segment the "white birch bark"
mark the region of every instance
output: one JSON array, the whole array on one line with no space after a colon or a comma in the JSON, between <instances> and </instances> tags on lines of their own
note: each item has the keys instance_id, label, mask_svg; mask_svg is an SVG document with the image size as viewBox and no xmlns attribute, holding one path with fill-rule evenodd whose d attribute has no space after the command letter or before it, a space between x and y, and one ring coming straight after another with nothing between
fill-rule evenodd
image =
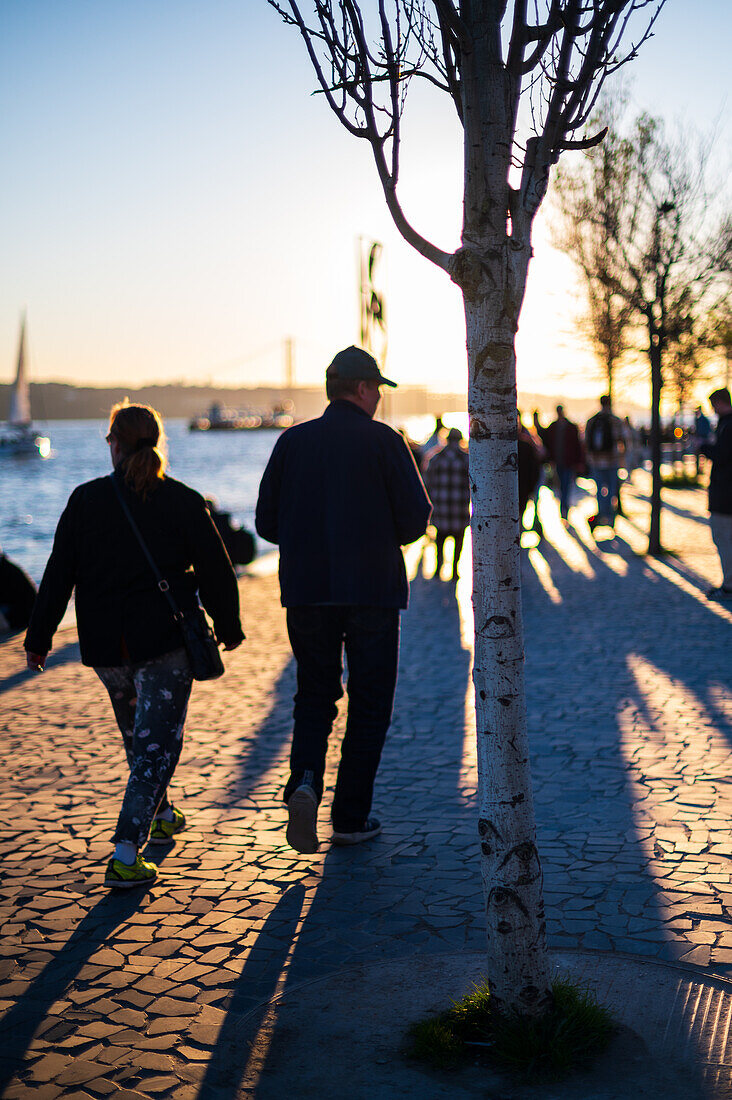
<instances>
[{"instance_id":1,"label":"white birch bark","mask_svg":"<svg viewBox=\"0 0 732 1100\"><path fill-rule=\"evenodd\" d=\"M541 870L536 840L527 733L521 593L517 466L515 357L512 332L496 333L489 324L486 303L466 301L469 360L470 465L472 505L473 597L475 628L474 679L479 787L479 816L480 864L484 890L490 987L498 1007L513 1009L527 1015L541 1015L551 1002Z\"/></svg>"},{"instance_id":2,"label":"white birch bark","mask_svg":"<svg viewBox=\"0 0 732 1100\"><path fill-rule=\"evenodd\" d=\"M463 68L463 105L465 136L465 206L462 247L451 274L464 292L469 374L470 458L475 638L474 672L479 790L479 842L487 927L488 973L496 1007L540 1016L551 1004L541 866L537 849L527 733L521 589L520 532L518 505L517 412L515 338L531 252L531 208L544 183L531 177L524 198L509 191L508 178L512 136L509 116L510 82L502 63L499 32L486 4L473 10L485 14L482 22L475 18L471 28L474 47ZM507 210L512 209L512 222L507 226Z\"/></svg>"}]
</instances>

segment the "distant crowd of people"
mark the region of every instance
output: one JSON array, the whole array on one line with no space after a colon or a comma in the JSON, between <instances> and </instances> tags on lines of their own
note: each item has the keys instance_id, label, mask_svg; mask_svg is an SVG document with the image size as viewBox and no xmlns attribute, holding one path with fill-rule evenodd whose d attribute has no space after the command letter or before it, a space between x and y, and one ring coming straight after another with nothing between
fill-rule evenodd
<instances>
[{"instance_id":1,"label":"distant crowd of people","mask_svg":"<svg viewBox=\"0 0 732 1100\"><path fill-rule=\"evenodd\" d=\"M288 815L286 841L300 853L314 853L319 847L318 821L328 740L343 691L343 654L348 662L348 712L331 812L333 844L356 845L379 835L381 824L372 812L373 786L390 722L397 674L400 611L407 606L408 584L401 547L422 537L431 521L435 532L437 578L442 568L446 540L453 540L453 581L470 517L469 455L461 432L437 422L431 438L418 448L375 417L382 386L394 386L365 350L352 346L338 353L326 370L327 407L321 417L289 428L278 437L260 483L255 526L260 537L279 546L279 584L297 673L289 776L283 793ZM130 768L104 879L108 887L125 888L152 883L158 869L141 855L145 843L170 844L186 825L184 813L172 803L169 789L180 754L192 679L210 678L211 648L235 649L244 641L232 555L250 553L251 545L233 545L227 523L197 492L167 474L163 422L151 407L123 403L112 408L107 436L112 472L75 488L58 523L52 552L37 594L22 570L0 557L0 611L9 630L26 624L27 667L42 672L73 590L82 663L93 667L109 695ZM556 419L545 428L536 415L532 429L518 423L518 485L521 516L536 492L544 465L552 464L561 515L567 521L576 476L585 470L596 480L597 510L589 525L613 525L620 506L618 469L631 466L634 444L628 423L615 416L608 397L581 432L558 405ZM710 396L717 417L716 434L699 440L699 449L712 463L709 497L713 533L724 575L712 598L732 599L732 406L728 389ZM214 635L209 636L201 605L212 619Z\"/></svg>"}]
</instances>

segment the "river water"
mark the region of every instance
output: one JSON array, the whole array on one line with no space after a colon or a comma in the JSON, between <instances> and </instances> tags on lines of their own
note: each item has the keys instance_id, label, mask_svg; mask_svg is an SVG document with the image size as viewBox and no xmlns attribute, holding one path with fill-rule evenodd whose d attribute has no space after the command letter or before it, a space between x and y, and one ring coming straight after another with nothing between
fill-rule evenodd
<instances>
[{"instance_id":1,"label":"river water","mask_svg":"<svg viewBox=\"0 0 732 1100\"><path fill-rule=\"evenodd\" d=\"M20 565L38 582L51 550L56 524L70 494L78 484L111 472L109 449L105 441L108 426L106 421L67 421L48 421L39 433L50 437L52 449L49 458L3 456L0 460L0 546L5 554ZM278 434L275 430L243 432L189 432L185 420L168 420L165 425L168 438L169 473L206 495L215 497L221 509L231 512L234 520L252 531L259 482ZM268 544L260 544L259 550L273 549Z\"/></svg>"},{"instance_id":2,"label":"river water","mask_svg":"<svg viewBox=\"0 0 732 1100\"><path fill-rule=\"evenodd\" d=\"M24 568L36 582L40 581L51 549L56 525L71 492L79 484L110 472L109 448L104 440L109 427L106 420L65 420L45 422L38 432L52 440L49 458L0 456L0 547L5 554ZM164 421L168 441L169 473L205 495L215 497L221 510L231 512L233 521L254 532L254 512L261 477L279 432L275 430L228 432L189 432L187 419L172 419ZM427 415L408 418L404 426L412 438L421 441L429 435L435 420ZM467 430L467 417L459 413L445 416L445 424ZM273 549L269 544L258 541L259 553Z\"/></svg>"}]
</instances>

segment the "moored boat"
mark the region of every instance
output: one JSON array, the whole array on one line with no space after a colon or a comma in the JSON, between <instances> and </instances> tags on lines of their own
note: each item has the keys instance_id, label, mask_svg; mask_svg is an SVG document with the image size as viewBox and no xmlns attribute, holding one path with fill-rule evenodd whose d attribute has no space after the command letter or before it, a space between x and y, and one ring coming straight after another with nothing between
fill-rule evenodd
<instances>
[{"instance_id":1,"label":"moored boat","mask_svg":"<svg viewBox=\"0 0 732 1100\"><path fill-rule=\"evenodd\" d=\"M204 415L192 418L189 424L189 431L240 431L270 429L286 429L294 423L294 407L292 402L285 402L266 411L251 409L240 411L226 408L218 403L214 403Z\"/></svg>"},{"instance_id":2,"label":"moored boat","mask_svg":"<svg viewBox=\"0 0 732 1100\"><path fill-rule=\"evenodd\" d=\"M34 427L31 412L30 393L26 370L25 314L21 321L21 325L16 376L11 393L8 421L0 426L0 456L39 456L45 458L50 454L51 446L49 438L38 433Z\"/></svg>"}]
</instances>

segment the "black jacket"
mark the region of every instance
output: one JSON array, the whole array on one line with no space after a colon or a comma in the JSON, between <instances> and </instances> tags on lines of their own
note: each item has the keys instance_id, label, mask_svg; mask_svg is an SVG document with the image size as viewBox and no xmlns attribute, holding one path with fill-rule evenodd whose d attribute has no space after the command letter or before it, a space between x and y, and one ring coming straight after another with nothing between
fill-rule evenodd
<instances>
[{"instance_id":1,"label":"black jacket","mask_svg":"<svg viewBox=\"0 0 732 1100\"><path fill-rule=\"evenodd\" d=\"M712 460L712 465L709 483L709 512L732 515L732 412L719 417L716 432L716 441L711 444L703 444L699 450Z\"/></svg>"},{"instance_id":2,"label":"black jacket","mask_svg":"<svg viewBox=\"0 0 732 1100\"><path fill-rule=\"evenodd\" d=\"M279 544L281 597L284 606L325 603L405 608L408 601L408 583L400 547L419 538L425 531L432 507L408 446L399 434L345 399L330 403L320 418L292 427L279 436L262 479L256 513L256 530L264 539Z\"/></svg>"},{"instance_id":3,"label":"black jacket","mask_svg":"<svg viewBox=\"0 0 732 1100\"><path fill-rule=\"evenodd\" d=\"M122 509L110 477L102 477L78 486L72 494L58 524L51 556L48 561L24 643L28 651L45 655L75 587L76 613L82 663L93 666L115 666L149 660L180 647L183 640L166 599L158 589L150 567ZM181 608L190 609L197 605L197 589L202 603L211 616L218 641L234 645L243 637L240 623L238 588L233 568L200 494L168 476L145 499L128 488L119 473L115 474L131 512L163 577Z\"/></svg>"}]
</instances>

